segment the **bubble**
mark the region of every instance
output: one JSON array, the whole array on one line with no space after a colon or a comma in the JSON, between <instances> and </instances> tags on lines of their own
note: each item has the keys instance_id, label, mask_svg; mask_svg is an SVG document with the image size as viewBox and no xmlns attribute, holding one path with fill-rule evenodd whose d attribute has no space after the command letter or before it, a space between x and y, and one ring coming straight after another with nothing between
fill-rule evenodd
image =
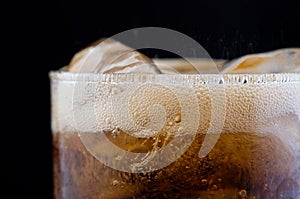
<instances>
[{"instance_id":1,"label":"bubble","mask_svg":"<svg viewBox=\"0 0 300 199\"><path fill-rule=\"evenodd\" d=\"M213 185L212 188L213 190L217 190L218 188L218 186L217 185Z\"/></svg>"},{"instance_id":2,"label":"bubble","mask_svg":"<svg viewBox=\"0 0 300 199\"><path fill-rule=\"evenodd\" d=\"M119 160L118 161L122 159L123 158L119 155L115 157L115 160Z\"/></svg>"},{"instance_id":3,"label":"bubble","mask_svg":"<svg viewBox=\"0 0 300 199\"><path fill-rule=\"evenodd\" d=\"M112 88L112 94L118 94L120 91L118 88Z\"/></svg>"},{"instance_id":4,"label":"bubble","mask_svg":"<svg viewBox=\"0 0 300 199\"><path fill-rule=\"evenodd\" d=\"M118 128L114 129L112 132L112 136L115 137L119 135L120 131L120 129Z\"/></svg>"},{"instance_id":5,"label":"bubble","mask_svg":"<svg viewBox=\"0 0 300 199\"><path fill-rule=\"evenodd\" d=\"M207 185L208 181L207 179L202 179L201 181L202 185Z\"/></svg>"},{"instance_id":6,"label":"bubble","mask_svg":"<svg viewBox=\"0 0 300 199\"><path fill-rule=\"evenodd\" d=\"M180 123L181 121L181 114L177 114L175 117L175 121L176 123Z\"/></svg>"},{"instance_id":7,"label":"bubble","mask_svg":"<svg viewBox=\"0 0 300 199\"><path fill-rule=\"evenodd\" d=\"M113 180L112 184L113 186L117 186L119 183L119 181L117 180Z\"/></svg>"},{"instance_id":8,"label":"bubble","mask_svg":"<svg viewBox=\"0 0 300 199\"><path fill-rule=\"evenodd\" d=\"M224 82L223 78L222 77L219 81L219 84L223 84Z\"/></svg>"},{"instance_id":9,"label":"bubble","mask_svg":"<svg viewBox=\"0 0 300 199\"><path fill-rule=\"evenodd\" d=\"M178 133L181 134L182 134L186 131L185 130L183 127L179 127L178 129Z\"/></svg>"},{"instance_id":10,"label":"bubble","mask_svg":"<svg viewBox=\"0 0 300 199\"><path fill-rule=\"evenodd\" d=\"M239 194L239 196L243 197L241 198L246 198L247 196L247 191L245 189L241 189L243 190L240 190L238 194Z\"/></svg>"}]
</instances>

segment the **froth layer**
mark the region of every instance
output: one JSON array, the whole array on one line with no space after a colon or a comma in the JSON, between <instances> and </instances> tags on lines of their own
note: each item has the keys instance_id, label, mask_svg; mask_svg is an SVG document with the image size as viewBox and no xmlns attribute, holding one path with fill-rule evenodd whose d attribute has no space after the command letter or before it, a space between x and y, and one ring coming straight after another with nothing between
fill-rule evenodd
<instances>
[{"instance_id":1,"label":"froth layer","mask_svg":"<svg viewBox=\"0 0 300 199\"><path fill-rule=\"evenodd\" d=\"M139 137L148 137L160 132L167 131L179 135L190 133L206 133L214 118L225 111L225 120L222 132L238 132L273 133L276 128L276 123L290 118L299 122L300 118L300 74L273 74L251 75L149 75L129 74L101 74L97 75L83 74L62 73L52 73L52 104L53 114L52 127L54 132L98 132L104 130L120 130L131 133Z\"/></svg>"}]
</instances>

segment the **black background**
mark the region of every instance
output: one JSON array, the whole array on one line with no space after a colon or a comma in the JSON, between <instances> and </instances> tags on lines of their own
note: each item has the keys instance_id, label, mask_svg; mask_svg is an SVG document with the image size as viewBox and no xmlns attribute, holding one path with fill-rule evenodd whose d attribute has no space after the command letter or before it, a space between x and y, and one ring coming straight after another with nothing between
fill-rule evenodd
<instances>
[{"instance_id":1,"label":"black background","mask_svg":"<svg viewBox=\"0 0 300 199\"><path fill-rule=\"evenodd\" d=\"M0 178L3 185L0 190L10 194L11 198L17 198L17 196L35 198L52 198L52 171L51 148L50 110L50 89L48 74L49 70L56 70L68 63L74 53L90 43L102 37L108 37L125 30L136 27L155 26L174 29L188 35L196 40L209 52L211 57L229 59L246 54L267 51L279 48L300 46L300 22L298 1L279 1L237 0L233 1L217 0L210 0L200 1L196 4L185 1L171 2L167 3L150 1L142 1L134 3L110 1L95 1L47 0L38 2L26 2L20 3L12 1L10 6L11 12L2 17L4 27L2 31L5 35L2 39L3 43L8 43L3 59L7 65L2 67L3 71L2 78L6 82L2 88L4 104L3 110L5 115L4 127L10 129L2 131L1 148L2 156Z\"/></svg>"}]
</instances>

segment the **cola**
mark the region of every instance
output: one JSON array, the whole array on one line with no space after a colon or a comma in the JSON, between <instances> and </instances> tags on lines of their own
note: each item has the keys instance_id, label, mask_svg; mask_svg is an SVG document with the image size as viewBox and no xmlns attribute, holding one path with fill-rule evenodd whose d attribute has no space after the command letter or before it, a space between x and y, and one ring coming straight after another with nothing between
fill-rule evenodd
<instances>
[{"instance_id":1,"label":"cola","mask_svg":"<svg viewBox=\"0 0 300 199\"><path fill-rule=\"evenodd\" d=\"M210 154L204 158L198 158L196 155L199 148L199 140L202 140L201 136L197 137L191 148L181 157L175 162L169 166L160 170L147 173L128 173L115 170L104 165L92 156L87 151L76 134L66 134L61 133L55 134L54 149L55 171L55 197L58 198L299 198L299 171L292 176L289 176L289 165L286 165L286 151L274 151L273 147L283 147L276 138L255 136L244 133L222 134L218 143ZM253 145L257 148L252 149ZM229 143L233 145L228 146Z\"/></svg>"}]
</instances>

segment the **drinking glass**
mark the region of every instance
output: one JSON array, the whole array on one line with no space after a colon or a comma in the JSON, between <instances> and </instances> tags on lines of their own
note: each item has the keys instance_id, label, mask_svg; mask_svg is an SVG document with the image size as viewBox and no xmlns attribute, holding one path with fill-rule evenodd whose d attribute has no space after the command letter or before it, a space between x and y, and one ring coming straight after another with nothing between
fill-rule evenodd
<instances>
[{"instance_id":1,"label":"drinking glass","mask_svg":"<svg viewBox=\"0 0 300 199\"><path fill-rule=\"evenodd\" d=\"M300 73L251 74L90 74L55 71L50 73L52 101L52 119L55 199L79 198L231 198L267 199L272 198L300 198Z\"/></svg>"}]
</instances>

